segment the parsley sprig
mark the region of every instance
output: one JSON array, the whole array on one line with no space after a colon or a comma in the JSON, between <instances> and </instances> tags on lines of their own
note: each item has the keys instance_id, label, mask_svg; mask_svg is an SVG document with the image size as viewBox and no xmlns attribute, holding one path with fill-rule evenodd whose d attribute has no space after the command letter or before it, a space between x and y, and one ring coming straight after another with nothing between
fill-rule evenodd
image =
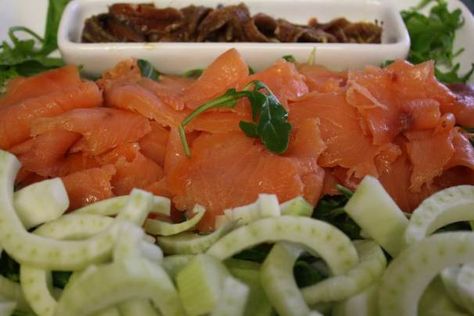
<instances>
[{"instance_id":1,"label":"parsley sprig","mask_svg":"<svg viewBox=\"0 0 474 316\"><path fill-rule=\"evenodd\" d=\"M455 33L465 23L460 8L449 12L446 0L436 0L436 4L431 8L427 17L418 11L433 1L429 0L424 0L416 7L410 10L406 10L401 12L402 17L410 35L411 43L408 59L412 63L417 64L429 60L434 60L436 65L435 72L437 79L445 83L463 83L467 82L474 71L474 64L472 64L470 71L463 75L458 74L460 67L459 63L454 63L454 58L460 55L465 50L462 48L455 51L454 46ZM439 66L443 66L448 69L444 72Z\"/></svg>"},{"instance_id":2,"label":"parsley sprig","mask_svg":"<svg viewBox=\"0 0 474 316\"><path fill-rule=\"evenodd\" d=\"M63 11L69 0L50 0L49 3L45 30L44 37L42 37L30 29L25 27L19 26L11 27L8 32L9 42L3 41L0 46L0 94L5 84L8 80L18 76L29 76L47 70L63 66L64 64L63 60L59 58L50 57L50 54L57 49L57 35L60 19ZM25 35L26 39L22 39L17 35L21 33Z\"/></svg>"},{"instance_id":3,"label":"parsley sprig","mask_svg":"<svg viewBox=\"0 0 474 316\"><path fill-rule=\"evenodd\" d=\"M266 148L275 153L280 154L284 153L288 147L291 126L288 121L288 113L267 85L260 81L256 80L251 82L245 86L243 90L239 91L233 88L229 89L222 95L198 107L182 121L179 127L179 132L184 151L187 156L191 155L184 128L195 118L207 110L215 108L234 108L238 100L245 97L250 101L252 112L252 122L241 121L239 125L242 131L249 137L259 138Z\"/></svg>"}]
</instances>

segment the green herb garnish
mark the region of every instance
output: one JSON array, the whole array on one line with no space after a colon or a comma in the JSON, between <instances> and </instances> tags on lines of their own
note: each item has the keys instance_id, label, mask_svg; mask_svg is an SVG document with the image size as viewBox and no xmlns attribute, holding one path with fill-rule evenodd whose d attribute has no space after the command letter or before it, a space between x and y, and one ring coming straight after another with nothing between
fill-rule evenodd
<instances>
[{"instance_id":1,"label":"green herb garnish","mask_svg":"<svg viewBox=\"0 0 474 316\"><path fill-rule=\"evenodd\" d=\"M187 156L190 156L190 149L186 139L184 127L190 123L195 117L208 110L214 108L234 108L238 100L246 96L251 103L253 122L249 122L241 121L239 125L242 130L247 136L252 137L259 138L268 150L278 154L284 153L288 147L291 126L288 121L288 114L286 110L269 88L262 81L252 81L241 91L237 91L233 88L228 90L221 96L202 105L197 108L182 121L179 127L179 132L184 151ZM253 86L253 90L249 89Z\"/></svg>"},{"instance_id":2,"label":"green herb garnish","mask_svg":"<svg viewBox=\"0 0 474 316\"><path fill-rule=\"evenodd\" d=\"M61 58L57 58L49 57L50 54L57 49L57 35L60 18L64 9L69 0L50 0L49 3L44 38L43 38L28 28L16 26L9 29L8 34L10 42L4 41L0 46L0 92L8 80L18 76L28 76L65 65ZM17 35L19 33L25 33L30 38L20 40Z\"/></svg>"},{"instance_id":3,"label":"green herb garnish","mask_svg":"<svg viewBox=\"0 0 474 316\"><path fill-rule=\"evenodd\" d=\"M466 75L459 75L458 72L460 67L459 63L454 64L453 59L464 51L461 49L454 51L454 45L455 33L463 24L462 11L459 9L449 12L446 0L436 0L436 4L432 7L428 16L426 16L417 11L422 8L432 1L424 0L415 8L401 12L402 17L410 35L411 43L409 54L407 59L412 63L417 64L429 60L434 60L436 65L436 77L441 81L445 83L466 83L474 71L474 65L473 63L471 69ZM442 71L439 66L447 67L448 71Z\"/></svg>"},{"instance_id":4,"label":"green herb garnish","mask_svg":"<svg viewBox=\"0 0 474 316\"><path fill-rule=\"evenodd\" d=\"M341 195L333 196L324 196L318 203L313 213L314 218L327 222L338 228L352 239L360 239L360 228L347 214L344 210L344 207L352 195L352 192L347 188L337 184L337 188L341 193Z\"/></svg>"},{"instance_id":5,"label":"green herb garnish","mask_svg":"<svg viewBox=\"0 0 474 316\"><path fill-rule=\"evenodd\" d=\"M148 78L152 80L157 81L159 80L160 73L156 70L152 64L146 60L141 59L137 59L137 64L143 77Z\"/></svg>"},{"instance_id":6,"label":"green herb garnish","mask_svg":"<svg viewBox=\"0 0 474 316\"><path fill-rule=\"evenodd\" d=\"M187 78L192 78L196 79L200 77L202 74L204 70L201 68L195 68L197 69L192 69L187 71L182 75Z\"/></svg>"},{"instance_id":7,"label":"green herb garnish","mask_svg":"<svg viewBox=\"0 0 474 316\"><path fill-rule=\"evenodd\" d=\"M285 55L281 57L286 60L288 62L295 63L296 61L295 57L292 55Z\"/></svg>"}]
</instances>

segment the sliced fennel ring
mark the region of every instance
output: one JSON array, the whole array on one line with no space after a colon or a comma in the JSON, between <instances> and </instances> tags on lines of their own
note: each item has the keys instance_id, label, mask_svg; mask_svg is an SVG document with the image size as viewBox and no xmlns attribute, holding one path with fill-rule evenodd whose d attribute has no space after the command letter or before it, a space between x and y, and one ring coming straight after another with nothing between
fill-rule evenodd
<instances>
[{"instance_id":1,"label":"sliced fennel ring","mask_svg":"<svg viewBox=\"0 0 474 316\"><path fill-rule=\"evenodd\" d=\"M54 316L77 316L88 315L101 310L132 299L150 299L159 310L163 316L180 316L184 314L177 292L165 271L158 265L154 264L143 258L127 258L127 259L100 266L74 280L63 292L60 298Z\"/></svg>"},{"instance_id":2,"label":"sliced fennel ring","mask_svg":"<svg viewBox=\"0 0 474 316\"><path fill-rule=\"evenodd\" d=\"M118 304L119 314L121 316L158 316L159 314L148 299L134 299Z\"/></svg>"},{"instance_id":3,"label":"sliced fennel ring","mask_svg":"<svg viewBox=\"0 0 474 316\"><path fill-rule=\"evenodd\" d=\"M25 298L20 284L16 283L1 275L0 276L0 298L3 298L9 301L16 302L16 308L25 311L29 311L30 309L27 302Z\"/></svg>"},{"instance_id":4,"label":"sliced fennel ring","mask_svg":"<svg viewBox=\"0 0 474 316\"><path fill-rule=\"evenodd\" d=\"M152 205L152 194L139 190L133 191L128 202L117 217L118 221L103 232L87 240L75 241L60 241L46 238L29 233L24 227L17 215L13 203L13 192L15 176L20 166L19 161L11 154L0 150L0 244L17 262L45 269L66 271L79 270L90 264L103 261L111 256L112 248L117 235L117 230L120 225L121 220L140 221L145 219Z\"/></svg>"},{"instance_id":5,"label":"sliced fennel ring","mask_svg":"<svg viewBox=\"0 0 474 316\"><path fill-rule=\"evenodd\" d=\"M153 219L147 219L145 222L145 231L150 234L153 235L169 236L178 234L185 231L189 230L197 225L204 215L206 211L204 207L200 205L196 205L193 210L193 216L186 221L179 223L169 223Z\"/></svg>"},{"instance_id":6,"label":"sliced fennel ring","mask_svg":"<svg viewBox=\"0 0 474 316\"><path fill-rule=\"evenodd\" d=\"M461 268L458 275L457 280L458 291L463 307L471 313L474 313L474 266L473 262L468 264L464 264Z\"/></svg>"},{"instance_id":7,"label":"sliced fennel ring","mask_svg":"<svg viewBox=\"0 0 474 316\"><path fill-rule=\"evenodd\" d=\"M107 216L113 216L117 215L124 206L128 203L130 196L126 195L127 196L122 196L114 197L91 204L88 205L74 211L75 214L91 214ZM150 213L163 215L168 216L170 215L171 206L171 202L169 198L158 196L153 196L153 205L150 211Z\"/></svg>"},{"instance_id":8,"label":"sliced fennel ring","mask_svg":"<svg viewBox=\"0 0 474 316\"><path fill-rule=\"evenodd\" d=\"M314 252L320 255L326 262L334 275L342 274L348 271L357 264L358 260L357 252L350 240L346 235L330 224L317 220L309 218L297 216L281 216L261 219L236 229L224 236L208 249L207 254L212 255L221 260L226 259L239 252L245 249L265 242L288 241L304 245Z\"/></svg>"},{"instance_id":9,"label":"sliced fennel ring","mask_svg":"<svg viewBox=\"0 0 474 316\"><path fill-rule=\"evenodd\" d=\"M263 263L261 269L261 273L260 277L261 283L270 302L280 316L309 315L310 309L305 302L303 297L296 283L293 272L294 264L303 251L301 247L282 242L275 244Z\"/></svg>"},{"instance_id":10,"label":"sliced fennel ring","mask_svg":"<svg viewBox=\"0 0 474 316\"><path fill-rule=\"evenodd\" d=\"M413 213L411 217L405 233L405 239L408 245L418 241L428 236L438 229L448 224L460 221L474 221L474 186L470 185L461 185L459 186L451 187L438 192L432 195L423 201Z\"/></svg>"},{"instance_id":11,"label":"sliced fennel ring","mask_svg":"<svg viewBox=\"0 0 474 316\"><path fill-rule=\"evenodd\" d=\"M420 241L401 252L399 256L394 259L388 267L381 281L378 300L379 312L381 316L417 316L418 303L423 292L436 275L441 272L444 268L464 263L474 262L474 232L450 232L448 233L436 234Z\"/></svg>"},{"instance_id":12,"label":"sliced fennel ring","mask_svg":"<svg viewBox=\"0 0 474 316\"><path fill-rule=\"evenodd\" d=\"M211 233L203 235L189 232L184 232L177 235L160 237L157 237L157 243L166 254L198 254L204 252L223 236L232 230L237 222L227 222Z\"/></svg>"},{"instance_id":13,"label":"sliced fennel ring","mask_svg":"<svg viewBox=\"0 0 474 316\"><path fill-rule=\"evenodd\" d=\"M98 215L84 214L73 214L63 216L56 220L43 225L34 231L35 234L45 237L60 239L67 239L88 238L101 232L114 221L111 218ZM53 316L57 305L57 302L52 293L52 289L51 272L37 267L22 264L20 267L20 281L24 295L32 308L38 316ZM132 228L140 229L139 228L124 222L122 225L122 230L130 233L135 232ZM128 238L121 238L118 244L127 242ZM144 233L140 230L142 235Z\"/></svg>"},{"instance_id":14,"label":"sliced fennel ring","mask_svg":"<svg viewBox=\"0 0 474 316\"><path fill-rule=\"evenodd\" d=\"M404 246L404 241L401 237L405 231L408 224L408 220L405 215L377 179L371 176L366 176L361 182L350 199L344 207L346 212L362 229L366 233L393 257L397 255Z\"/></svg>"},{"instance_id":15,"label":"sliced fennel ring","mask_svg":"<svg viewBox=\"0 0 474 316\"><path fill-rule=\"evenodd\" d=\"M14 193L14 204L18 216L26 228L28 229L58 218L66 211L69 206L69 199L66 190L62 181L60 178L54 178L35 183L25 187Z\"/></svg>"},{"instance_id":16,"label":"sliced fennel ring","mask_svg":"<svg viewBox=\"0 0 474 316\"><path fill-rule=\"evenodd\" d=\"M332 316L378 316L377 295L378 285L379 284L375 283L370 286L359 293L356 294L343 301L336 303L332 311Z\"/></svg>"},{"instance_id":17,"label":"sliced fennel ring","mask_svg":"<svg viewBox=\"0 0 474 316\"><path fill-rule=\"evenodd\" d=\"M440 275L440 282L442 282L442 286L443 290L452 301L459 306L463 306L464 304L463 300L460 293L460 288L458 284L458 277L461 270L461 266L453 266L443 269Z\"/></svg>"},{"instance_id":18,"label":"sliced fennel ring","mask_svg":"<svg viewBox=\"0 0 474 316\"><path fill-rule=\"evenodd\" d=\"M114 222L113 218L100 215L88 214L83 214L69 213L71 214L64 215L57 219L46 223L37 228L34 232L37 235L51 238L59 240L78 240L88 238L102 232Z\"/></svg>"},{"instance_id":19,"label":"sliced fennel ring","mask_svg":"<svg viewBox=\"0 0 474 316\"><path fill-rule=\"evenodd\" d=\"M54 315L57 302L52 293L53 288L52 281L52 276L50 271L39 269L31 266L21 265L20 268L20 281L24 295L35 313L40 316L50 316Z\"/></svg>"},{"instance_id":20,"label":"sliced fennel ring","mask_svg":"<svg viewBox=\"0 0 474 316\"><path fill-rule=\"evenodd\" d=\"M385 270L387 262L384 254L381 248L373 241L354 241L354 245L360 257L360 262L345 274L331 277L315 284L302 289L303 296L307 304L311 305L323 302L334 302L348 299L360 292L379 280L382 276Z\"/></svg>"}]
</instances>

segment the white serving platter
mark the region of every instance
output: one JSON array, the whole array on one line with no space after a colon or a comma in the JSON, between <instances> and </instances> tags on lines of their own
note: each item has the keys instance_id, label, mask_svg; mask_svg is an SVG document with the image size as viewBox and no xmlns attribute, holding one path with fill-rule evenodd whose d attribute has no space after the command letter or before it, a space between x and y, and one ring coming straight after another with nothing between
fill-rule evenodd
<instances>
[{"instance_id":1,"label":"white serving platter","mask_svg":"<svg viewBox=\"0 0 474 316\"><path fill-rule=\"evenodd\" d=\"M328 6L334 4L345 7L346 12L345 16L351 19L373 19L373 14L384 15L384 8L390 5L387 0L259 0L247 2L253 14L259 11L286 18L295 22L306 23L309 17L314 16L321 20L333 18L337 12L329 10L309 11L299 4L312 5L323 2ZM141 51L147 52L161 71L173 73L178 73L193 68L204 67L221 52L236 44L209 43L207 48L196 50L194 44L179 43L166 44L176 46L165 49L159 45L167 43L157 43L155 44L144 44L149 48ZM48 0L0 0L0 40L6 40L8 27L16 25L24 25L41 34L44 28ZM331 48L326 53L318 47L316 62L334 69L341 69L351 67L359 67L369 63L375 64L379 61L368 61L369 55L372 59L374 54L379 54L381 45L395 45L391 41L396 40L397 32L393 30L384 34L384 44L362 45L367 47L360 50L365 50L371 46L368 54L362 54L359 60L354 57L353 44L345 44L341 49ZM275 59L287 54L292 54L298 59L304 61L315 44L283 44L288 46L281 52L266 44L251 43L245 44L239 43L238 48L244 55L248 63L259 69L271 64ZM448 0L450 9L458 8L462 10L465 22L462 28L456 33L455 48L464 47L464 53L457 57L457 61L461 63L461 71L467 71L474 62L474 18L467 8L458 0ZM88 64L82 63L90 72L96 74L114 64L117 60L127 57L140 57L118 48L109 48L100 53L92 47L86 55L96 64L89 69ZM408 8L417 4L419 0L397 0L392 2L398 11ZM188 0L158 0L154 2L170 6L183 6L194 1ZM81 26L64 35L74 45L86 45L75 43L80 35ZM93 7L106 9L103 4L104 0L79 0ZM251 56L247 56L246 51L252 51L254 45L267 45ZM381 61L393 58L393 52L383 52ZM220 1L206 0L197 2L202 5L214 5ZM81 60L74 61L65 53L66 60L81 65ZM169 58L164 59L160 57L167 49ZM84 21L85 16L69 17ZM288 3L291 3L291 10L288 10ZM135 2L145 2L138 0L131 0ZM291 20L289 16L296 16ZM362 7L368 8L361 11ZM233 1L225 1L226 4ZM470 82L474 82L473 76ZM269 4L273 5L267 8Z\"/></svg>"}]
</instances>

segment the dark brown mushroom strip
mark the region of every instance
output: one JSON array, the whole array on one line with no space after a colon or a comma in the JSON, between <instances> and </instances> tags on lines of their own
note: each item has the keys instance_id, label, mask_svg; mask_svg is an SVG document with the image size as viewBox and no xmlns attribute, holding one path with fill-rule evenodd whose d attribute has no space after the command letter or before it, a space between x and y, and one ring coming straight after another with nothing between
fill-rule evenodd
<instances>
[{"instance_id":1,"label":"dark brown mushroom strip","mask_svg":"<svg viewBox=\"0 0 474 316\"><path fill-rule=\"evenodd\" d=\"M364 22L352 23L344 18L334 19L328 23L320 24L316 18L311 18L306 25L298 25L283 19L276 19L261 12L251 17L248 7L244 4L224 6L220 4L214 9L208 7L191 5L180 9L172 8L158 8L151 4L137 4L117 3L109 7L109 12L92 17L86 20L81 41L86 42L231 42L313 42L372 43L381 43L382 27L376 23L368 23Z\"/></svg>"},{"instance_id":2,"label":"dark brown mushroom strip","mask_svg":"<svg viewBox=\"0 0 474 316\"><path fill-rule=\"evenodd\" d=\"M87 43L115 42L121 41L113 35L107 30L108 28L107 23L109 15L107 14L101 14L87 19L83 30L82 35L81 41Z\"/></svg>"},{"instance_id":3,"label":"dark brown mushroom strip","mask_svg":"<svg viewBox=\"0 0 474 316\"><path fill-rule=\"evenodd\" d=\"M221 8L215 9L206 16L199 26L198 31L197 42L208 41L214 38L221 39L227 39L232 38L236 41L245 37L244 36L243 26L250 18L250 14L248 8L243 4L227 6ZM231 25L230 29L227 25ZM219 32L224 34L218 34Z\"/></svg>"}]
</instances>

